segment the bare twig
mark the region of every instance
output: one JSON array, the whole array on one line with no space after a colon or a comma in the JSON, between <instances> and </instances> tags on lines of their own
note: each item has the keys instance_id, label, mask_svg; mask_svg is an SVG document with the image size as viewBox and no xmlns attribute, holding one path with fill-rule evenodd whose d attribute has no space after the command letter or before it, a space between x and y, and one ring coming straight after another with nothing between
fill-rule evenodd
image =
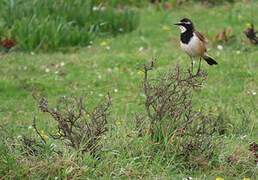
<instances>
[{"instance_id":1,"label":"bare twig","mask_svg":"<svg viewBox=\"0 0 258 180\"><path fill-rule=\"evenodd\" d=\"M45 144L46 144L46 140L43 138L41 134L38 130L36 126L36 119L34 116L33 123L33 127L38 135Z\"/></svg>"},{"instance_id":2,"label":"bare twig","mask_svg":"<svg viewBox=\"0 0 258 180\"><path fill-rule=\"evenodd\" d=\"M136 121L141 122L141 125L137 124L135 126L143 126L141 120L147 120L149 123L149 131L153 139L154 140L160 142L163 138L170 139L170 144L174 144L176 141L176 146L181 152L181 156L188 158L193 151L203 152L209 145L209 139L214 132L214 122L208 117L204 115L202 111L198 112L193 109L192 100L194 90L200 90L207 77L207 73L200 70L195 74L193 74L191 68L185 71L177 65L172 72L164 73L157 78L149 77L149 72L153 70L157 59L152 59L149 64L145 64L143 68L144 75L143 84L143 90L146 97L145 102L145 106L147 117L142 117L136 116ZM143 128L138 127L139 130Z\"/></svg>"},{"instance_id":3,"label":"bare twig","mask_svg":"<svg viewBox=\"0 0 258 180\"><path fill-rule=\"evenodd\" d=\"M84 103L84 91L82 94L79 98L71 97L61 97L57 102L56 109L50 109L48 106L48 102L45 96L41 95L42 96L38 97L33 92L33 96L42 112L45 112L50 114L54 120L58 122L57 133L56 135L50 134L53 139L62 140L69 140L65 141L67 145L72 147L83 152L92 151L90 152L96 151L100 137L108 130L106 127L109 107L111 106L111 98L108 92L107 98L103 100L91 110L86 107ZM36 130L37 134L43 139L39 132Z\"/></svg>"}]
</instances>

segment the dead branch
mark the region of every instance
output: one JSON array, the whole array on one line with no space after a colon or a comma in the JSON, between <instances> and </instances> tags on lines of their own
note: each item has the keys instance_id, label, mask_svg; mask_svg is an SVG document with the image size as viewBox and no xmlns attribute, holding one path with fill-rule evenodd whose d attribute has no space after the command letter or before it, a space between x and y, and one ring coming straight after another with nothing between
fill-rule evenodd
<instances>
[{"instance_id":1,"label":"dead branch","mask_svg":"<svg viewBox=\"0 0 258 180\"><path fill-rule=\"evenodd\" d=\"M254 26L255 25L251 24L251 27L247 28L246 32L245 30L244 33L248 39L249 39L252 44L257 45L258 43L258 37L256 36L257 32L254 31Z\"/></svg>"},{"instance_id":2,"label":"dead branch","mask_svg":"<svg viewBox=\"0 0 258 180\"><path fill-rule=\"evenodd\" d=\"M106 98L102 99L100 103L91 110L87 108L84 102L84 91L79 98L65 96L60 98L57 102L56 108L52 109L48 107L48 101L45 96L41 95L38 98L33 92L33 98L37 101L39 109L43 112L50 114L53 119L58 122L57 130L57 134L49 134L54 139L65 141L67 145L83 152L91 151L92 152L97 150L98 143L102 135L108 130L106 126L107 122L107 117L109 113L109 109L111 105L111 98L109 93Z\"/></svg>"}]
</instances>

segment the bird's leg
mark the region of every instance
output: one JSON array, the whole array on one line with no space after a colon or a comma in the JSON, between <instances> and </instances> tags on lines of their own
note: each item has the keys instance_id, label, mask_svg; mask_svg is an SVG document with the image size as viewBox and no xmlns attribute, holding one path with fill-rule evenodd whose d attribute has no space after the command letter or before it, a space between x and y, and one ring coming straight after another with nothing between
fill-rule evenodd
<instances>
[{"instance_id":1,"label":"bird's leg","mask_svg":"<svg viewBox=\"0 0 258 180\"><path fill-rule=\"evenodd\" d=\"M200 56L199 64L197 72L197 76L199 74L201 65L201 58Z\"/></svg>"},{"instance_id":2,"label":"bird's leg","mask_svg":"<svg viewBox=\"0 0 258 180\"><path fill-rule=\"evenodd\" d=\"M190 55L191 63L191 74L193 74L193 60L191 56Z\"/></svg>"}]
</instances>

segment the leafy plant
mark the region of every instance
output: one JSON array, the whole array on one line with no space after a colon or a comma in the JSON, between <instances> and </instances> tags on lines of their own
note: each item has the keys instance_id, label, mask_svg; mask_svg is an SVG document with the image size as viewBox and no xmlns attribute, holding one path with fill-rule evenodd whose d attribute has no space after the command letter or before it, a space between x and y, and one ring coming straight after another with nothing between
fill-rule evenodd
<instances>
[{"instance_id":1,"label":"leafy plant","mask_svg":"<svg viewBox=\"0 0 258 180\"><path fill-rule=\"evenodd\" d=\"M231 35L232 28L231 27L227 27L229 28L225 29L221 32L216 34L215 39L217 41L227 42L228 41L232 38L235 37Z\"/></svg>"},{"instance_id":2,"label":"leafy plant","mask_svg":"<svg viewBox=\"0 0 258 180\"><path fill-rule=\"evenodd\" d=\"M17 40L17 43L21 49L28 51L41 49L48 50L54 50L61 47L72 46L84 46L89 44L96 36L108 33L115 35L121 33L131 32L137 28L139 23L139 15L135 11L126 9L121 11L111 7L105 7L93 0L75 0L77 1L69 0L58 1L46 0L43 1L39 0L25 0L23 1L5 0L0 3L0 14L3 18L4 23L0 25L1 27L5 27L5 31L1 31L2 35L9 39L13 38Z\"/></svg>"}]
</instances>

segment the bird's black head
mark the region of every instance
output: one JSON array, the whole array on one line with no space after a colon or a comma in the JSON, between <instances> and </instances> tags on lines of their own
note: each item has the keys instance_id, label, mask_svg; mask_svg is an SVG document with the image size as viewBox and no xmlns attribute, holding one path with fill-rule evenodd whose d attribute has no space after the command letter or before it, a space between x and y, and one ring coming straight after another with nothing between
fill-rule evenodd
<instances>
[{"instance_id":1,"label":"bird's black head","mask_svg":"<svg viewBox=\"0 0 258 180\"><path fill-rule=\"evenodd\" d=\"M194 26L191 20L187 18L183 18L185 19L179 20L181 21L173 25L178 25L180 27L181 31L181 33L182 33L188 30L189 31L194 31Z\"/></svg>"}]
</instances>

